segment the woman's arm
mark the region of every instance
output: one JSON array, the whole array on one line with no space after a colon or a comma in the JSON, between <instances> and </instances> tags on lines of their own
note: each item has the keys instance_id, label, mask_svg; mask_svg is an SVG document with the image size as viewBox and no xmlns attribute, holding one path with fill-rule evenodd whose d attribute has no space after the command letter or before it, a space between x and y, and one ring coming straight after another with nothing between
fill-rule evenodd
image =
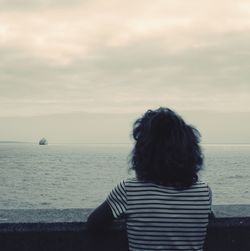
<instances>
[{"instance_id":1,"label":"woman's arm","mask_svg":"<svg viewBox=\"0 0 250 251\"><path fill-rule=\"evenodd\" d=\"M107 201L104 201L101 205L94 210L89 216L87 220L87 229L92 232L99 232L106 228L113 222L114 218L112 211Z\"/></svg>"},{"instance_id":2,"label":"woman's arm","mask_svg":"<svg viewBox=\"0 0 250 251\"><path fill-rule=\"evenodd\" d=\"M211 212L209 216L209 218L210 220L215 218L215 215L212 209L212 191L210 187L208 185L209 195L211 207Z\"/></svg>"}]
</instances>

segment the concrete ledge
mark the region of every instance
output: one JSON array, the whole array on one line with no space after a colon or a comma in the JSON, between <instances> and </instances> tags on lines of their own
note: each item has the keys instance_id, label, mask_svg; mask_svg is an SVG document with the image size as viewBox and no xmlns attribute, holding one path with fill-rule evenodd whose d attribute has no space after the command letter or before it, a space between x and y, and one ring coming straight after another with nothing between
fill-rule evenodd
<instances>
[{"instance_id":1,"label":"concrete ledge","mask_svg":"<svg viewBox=\"0 0 250 251\"><path fill-rule=\"evenodd\" d=\"M12 210L0 210L0 232L18 232L41 231L85 231L85 222L89 213L91 212L91 209L14 209Z\"/></svg>"},{"instance_id":2,"label":"concrete ledge","mask_svg":"<svg viewBox=\"0 0 250 251\"><path fill-rule=\"evenodd\" d=\"M97 250L120 251L127 250L127 243L125 225L123 221L115 222L111 228L98 236L93 236L87 232L85 223L88 215L92 209L34 209L29 210L20 209L16 210L0 210L0 251L18 250L33 251L65 250L69 251L86 250ZM208 228L208 233L204 251L250 251L250 205L216 205L213 209L215 217L211 219Z\"/></svg>"}]
</instances>

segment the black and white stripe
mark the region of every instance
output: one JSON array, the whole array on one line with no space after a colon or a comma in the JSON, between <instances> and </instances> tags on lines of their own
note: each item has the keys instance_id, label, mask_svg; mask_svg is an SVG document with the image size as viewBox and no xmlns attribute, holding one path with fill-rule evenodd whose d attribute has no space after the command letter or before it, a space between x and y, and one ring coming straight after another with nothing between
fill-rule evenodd
<instances>
[{"instance_id":1,"label":"black and white stripe","mask_svg":"<svg viewBox=\"0 0 250 251\"><path fill-rule=\"evenodd\" d=\"M211 200L208 187L205 183L199 182L186 189L180 190L170 187L162 186L147 182L140 181L134 178L123 181L112 190L107 200L111 208L115 218L121 217L122 215L126 216L128 240L130 250L135 251L172 250L195 250L202 251L204 241L208 222L208 216L211 210Z\"/></svg>"}]
</instances>

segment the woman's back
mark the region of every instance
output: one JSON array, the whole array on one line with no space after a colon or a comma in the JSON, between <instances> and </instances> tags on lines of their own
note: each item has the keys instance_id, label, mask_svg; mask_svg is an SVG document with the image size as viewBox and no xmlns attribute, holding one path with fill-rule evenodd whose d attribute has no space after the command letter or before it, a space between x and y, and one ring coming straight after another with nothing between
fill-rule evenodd
<instances>
[{"instance_id":1,"label":"woman's back","mask_svg":"<svg viewBox=\"0 0 250 251\"><path fill-rule=\"evenodd\" d=\"M122 182L112 191L107 200L112 210L114 216L117 218L124 215L126 219L128 239L130 250L202 250L208 222L208 216L211 210L211 203L208 186L204 182L199 182L185 189L177 189L173 187L168 187L148 182L144 182L134 178Z\"/></svg>"}]
</instances>

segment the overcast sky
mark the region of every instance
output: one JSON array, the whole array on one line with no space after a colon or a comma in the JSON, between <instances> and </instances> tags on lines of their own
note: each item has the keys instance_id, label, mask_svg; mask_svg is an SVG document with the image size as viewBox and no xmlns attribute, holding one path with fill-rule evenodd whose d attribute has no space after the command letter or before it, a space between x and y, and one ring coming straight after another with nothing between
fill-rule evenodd
<instances>
[{"instance_id":1,"label":"overcast sky","mask_svg":"<svg viewBox=\"0 0 250 251\"><path fill-rule=\"evenodd\" d=\"M99 142L97 136L91 131L92 125L108 119L109 132L99 129L102 133L106 132L106 138L102 141L108 141L112 132L117 131L116 137L122 133L126 133L134 118L149 108L156 108L160 106L167 106L194 120L203 129L207 142L214 142L215 135L220 135L228 127L229 132L215 142L250 142L250 82L250 2L242 0L204 0L130 0L50 0L0 0L0 140L14 139L25 140L34 140L43 133L52 137L56 134L55 141L62 141L65 134L70 133L66 141L76 141L77 134L73 134L68 122L84 126L84 114L94 117L88 130L89 142ZM44 121L44 131L37 130L39 118ZM215 118L220 118L219 128L215 130L212 126ZM62 128L61 134L55 129L60 124ZM101 116L111 112L113 116ZM119 113L124 115L121 121ZM238 123L240 119L244 119L242 123Z\"/></svg>"}]
</instances>

